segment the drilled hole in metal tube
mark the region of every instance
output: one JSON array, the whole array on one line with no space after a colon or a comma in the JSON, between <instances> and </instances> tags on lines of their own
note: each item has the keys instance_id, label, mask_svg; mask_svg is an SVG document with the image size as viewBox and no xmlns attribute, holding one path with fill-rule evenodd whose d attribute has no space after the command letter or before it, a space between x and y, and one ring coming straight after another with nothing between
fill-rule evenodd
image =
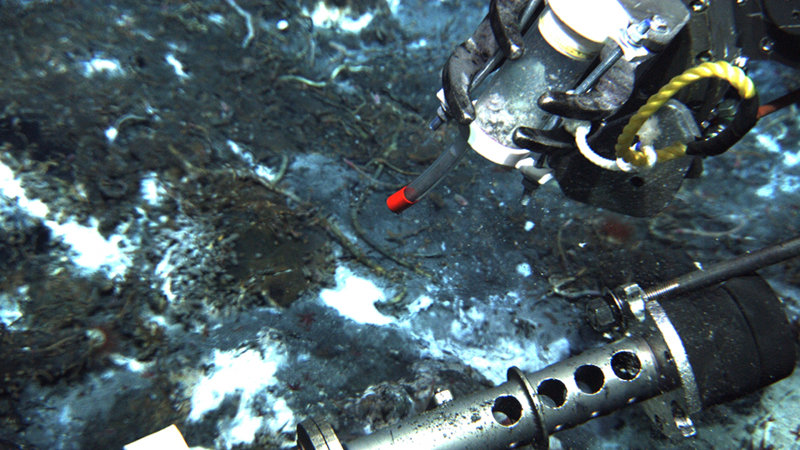
<instances>
[{"instance_id":1,"label":"drilled hole in metal tube","mask_svg":"<svg viewBox=\"0 0 800 450\"><path fill-rule=\"evenodd\" d=\"M496 398L492 408L493 417L498 424L509 427L518 423L522 416L522 405L514 396L501 396Z\"/></svg>"},{"instance_id":2,"label":"drilled hole in metal tube","mask_svg":"<svg viewBox=\"0 0 800 450\"><path fill-rule=\"evenodd\" d=\"M562 381L555 379L547 379L538 384L537 392L541 397L542 403L546 406L553 408L561 407L566 402L567 389Z\"/></svg>"},{"instance_id":3,"label":"drilled hole in metal tube","mask_svg":"<svg viewBox=\"0 0 800 450\"><path fill-rule=\"evenodd\" d=\"M583 392L589 394L593 394L599 392L602 388L605 382L604 375L601 369L594 365L583 365L577 368L573 376L579 389Z\"/></svg>"},{"instance_id":4,"label":"drilled hole in metal tube","mask_svg":"<svg viewBox=\"0 0 800 450\"><path fill-rule=\"evenodd\" d=\"M616 376L623 380L632 380L637 377L641 370L641 363L638 357L634 353L627 351L621 351L614 354L611 359L611 366Z\"/></svg>"}]
</instances>

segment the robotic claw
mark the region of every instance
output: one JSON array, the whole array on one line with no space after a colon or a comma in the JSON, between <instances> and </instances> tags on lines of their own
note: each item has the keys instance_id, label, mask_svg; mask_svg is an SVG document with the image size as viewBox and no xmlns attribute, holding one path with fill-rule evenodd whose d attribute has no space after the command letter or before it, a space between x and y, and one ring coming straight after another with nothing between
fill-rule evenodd
<instances>
[{"instance_id":1,"label":"robotic claw","mask_svg":"<svg viewBox=\"0 0 800 450\"><path fill-rule=\"evenodd\" d=\"M751 59L772 59L797 67L800 29L794 22L800 14L800 1L562 0L492 0L489 13L472 36L456 48L443 68L443 89L438 93L441 105L430 127L435 129L451 117L459 124L463 138L452 144L423 174L387 199L387 206L397 214L417 202L438 183L470 147L494 163L521 171L527 200L538 186L554 179L569 198L632 216L651 217L668 205L684 179L702 174L702 159L724 153L755 125L759 117L774 109L765 104L760 109L758 93L742 69ZM782 104L797 102L800 92L792 92Z\"/></svg>"},{"instance_id":2,"label":"robotic claw","mask_svg":"<svg viewBox=\"0 0 800 450\"><path fill-rule=\"evenodd\" d=\"M670 437L687 437L696 434L690 415L710 406L737 398L791 375L797 361L793 331L785 316L781 303L763 279L753 274L754 270L800 255L800 236L789 241L683 276L644 291L636 284L626 285L588 303L589 321L597 331L614 331L621 339L527 375L514 367L508 369L508 381L492 389L455 400L444 391L436 394L434 408L405 422L381 430L343 445L330 425L309 419L299 424L297 431L298 446L303 450L424 449L516 448L527 445L537 449L548 449L548 435L574 426L634 403L640 403L659 431Z\"/></svg>"}]
</instances>

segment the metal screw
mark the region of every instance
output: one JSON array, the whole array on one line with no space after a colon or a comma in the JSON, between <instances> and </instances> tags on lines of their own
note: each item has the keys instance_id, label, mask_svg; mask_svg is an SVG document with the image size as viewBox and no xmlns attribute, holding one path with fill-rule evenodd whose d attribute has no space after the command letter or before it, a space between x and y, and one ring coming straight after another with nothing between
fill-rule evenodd
<instances>
[{"instance_id":1,"label":"metal screw","mask_svg":"<svg viewBox=\"0 0 800 450\"><path fill-rule=\"evenodd\" d=\"M696 57L697 61L701 62L705 62L712 61L713 59L713 55L711 51L710 50L706 50L699 53L698 53Z\"/></svg>"},{"instance_id":2,"label":"metal screw","mask_svg":"<svg viewBox=\"0 0 800 450\"><path fill-rule=\"evenodd\" d=\"M662 33L666 32L668 29L668 24L666 20L662 17L658 15L654 15L650 20L650 29L657 32Z\"/></svg>"},{"instance_id":3,"label":"metal screw","mask_svg":"<svg viewBox=\"0 0 800 450\"><path fill-rule=\"evenodd\" d=\"M439 114L439 112L437 109L437 115L430 121L428 126L430 130L434 131L438 130L445 121L443 120ZM444 111L444 109L440 107L439 106L439 110Z\"/></svg>"},{"instance_id":4,"label":"metal screw","mask_svg":"<svg viewBox=\"0 0 800 450\"><path fill-rule=\"evenodd\" d=\"M651 26L651 20L644 20L640 22L633 23L629 25L625 32L627 40L630 44L635 47L639 47L644 39L647 31Z\"/></svg>"},{"instance_id":5,"label":"metal screw","mask_svg":"<svg viewBox=\"0 0 800 450\"><path fill-rule=\"evenodd\" d=\"M771 53L773 49L775 44L773 40L767 37L766 37L761 40L761 50L767 53Z\"/></svg>"},{"instance_id":6,"label":"metal screw","mask_svg":"<svg viewBox=\"0 0 800 450\"><path fill-rule=\"evenodd\" d=\"M701 12L705 10L708 6L708 1L706 0L696 0L691 3L691 7L693 12Z\"/></svg>"}]
</instances>

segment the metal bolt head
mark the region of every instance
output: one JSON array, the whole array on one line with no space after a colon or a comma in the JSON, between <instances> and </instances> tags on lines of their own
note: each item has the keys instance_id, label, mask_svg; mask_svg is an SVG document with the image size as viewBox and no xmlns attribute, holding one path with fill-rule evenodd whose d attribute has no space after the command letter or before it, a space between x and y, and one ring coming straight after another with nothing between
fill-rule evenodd
<instances>
[{"instance_id":1,"label":"metal bolt head","mask_svg":"<svg viewBox=\"0 0 800 450\"><path fill-rule=\"evenodd\" d=\"M586 302L586 307L587 319L590 325L595 331L601 332L606 332L614 328L619 325L618 320L618 315L607 299L603 297L595 297Z\"/></svg>"}]
</instances>

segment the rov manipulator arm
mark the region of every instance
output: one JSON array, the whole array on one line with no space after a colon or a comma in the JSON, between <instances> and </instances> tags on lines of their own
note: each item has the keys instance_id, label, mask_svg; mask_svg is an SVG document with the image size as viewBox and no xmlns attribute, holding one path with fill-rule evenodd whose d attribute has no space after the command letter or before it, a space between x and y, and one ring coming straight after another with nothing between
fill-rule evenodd
<instances>
[{"instance_id":1,"label":"rov manipulator arm","mask_svg":"<svg viewBox=\"0 0 800 450\"><path fill-rule=\"evenodd\" d=\"M494 388L457 399L447 401L409 420L343 444L328 424L308 419L298 425L298 444L301 449L464 449L511 448L525 444L540 449L548 449L548 435L574 426L634 403L641 404L659 430L669 436L690 436L696 433L690 415L710 406L734 399L764 387L791 374L797 359L793 332L779 300L763 279L751 274L727 279L721 284L701 290L703 272L690 274L663 284L667 286L689 282L695 290L680 290L681 294L659 302L659 295L644 297L636 320L632 321L623 338L529 374L512 366L506 382ZM710 270L708 280L721 281L720 274L739 275L800 254L800 237L773 247L723 263L722 270Z\"/></svg>"},{"instance_id":2,"label":"rov manipulator arm","mask_svg":"<svg viewBox=\"0 0 800 450\"><path fill-rule=\"evenodd\" d=\"M758 93L742 69L749 59L772 58L796 63L798 35L796 12L800 0L771 0L740 2L717 0L694 2L675 0L491 0L489 13L471 36L454 50L444 67L439 111L431 125L433 129L452 116L462 129L462 138L450 145L427 171L387 199L389 210L399 213L424 197L459 160L469 146L491 162L521 171L526 199L542 184L554 179L566 197L639 218L653 216L669 204L684 178L700 176L703 158L722 154L752 128L760 115Z\"/></svg>"}]
</instances>

